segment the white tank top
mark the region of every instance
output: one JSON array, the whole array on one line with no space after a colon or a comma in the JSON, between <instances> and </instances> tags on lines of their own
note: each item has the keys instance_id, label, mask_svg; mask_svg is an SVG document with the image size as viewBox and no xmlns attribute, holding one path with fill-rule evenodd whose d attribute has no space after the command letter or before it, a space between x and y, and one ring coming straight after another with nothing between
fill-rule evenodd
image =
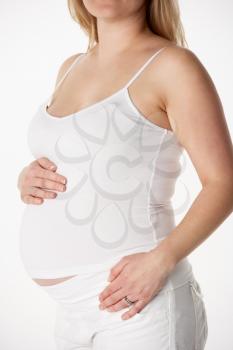
<instances>
[{"instance_id":1,"label":"white tank top","mask_svg":"<svg viewBox=\"0 0 233 350\"><path fill-rule=\"evenodd\" d=\"M110 96L65 117L56 117L49 114L47 110L48 100L40 105L30 122L28 129L28 143L31 153L35 159L46 156L57 165L57 172L67 177L67 188L65 192L58 192L56 199L45 199L42 205L27 204L24 209L20 230L20 252L23 263L31 278L57 278L100 269L103 263L119 261L124 255L151 250L172 231L175 225L174 214L171 198L174 193L176 180L181 170L179 159L183 150L174 133L169 130L156 125L141 114L129 95L128 87L146 67L164 48L162 48L151 56L141 67L125 86ZM56 87L58 87L77 62L84 55L79 55L67 71ZM186 273L192 268L186 257L181 262Z\"/></svg>"}]
</instances>

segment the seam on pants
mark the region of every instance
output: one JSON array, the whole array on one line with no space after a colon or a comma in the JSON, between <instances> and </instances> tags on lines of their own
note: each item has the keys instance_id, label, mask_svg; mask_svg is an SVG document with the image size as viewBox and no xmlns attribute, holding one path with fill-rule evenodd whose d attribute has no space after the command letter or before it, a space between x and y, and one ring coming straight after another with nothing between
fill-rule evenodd
<instances>
[{"instance_id":1,"label":"seam on pants","mask_svg":"<svg viewBox=\"0 0 233 350\"><path fill-rule=\"evenodd\" d=\"M191 281L190 279L182 283L175 286L176 287L169 288L164 291L169 292L171 291L171 292L178 288L179 288L187 284L188 282L189 284L192 280ZM160 291L163 292L163 290Z\"/></svg>"},{"instance_id":2,"label":"seam on pants","mask_svg":"<svg viewBox=\"0 0 233 350\"><path fill-rule=\"evenodd\" d=\"M200 288L199 283L195 280L190 282L190 286L192 290L192 297L195 304L195 300L198 301L196 299L199 299L204 315L203 313L204 320L203 318L204 324L204 339L202 347L203 350L205 346L207 341L208 333L208 325L206 309L205 304L203 300L204 299L204 295L201 289ZM199 350L199 345L200 347L199 340L199 339L197 331L199 330L198 325L198 317L196 309L196 305L194 305L195 318L196 324L196 331L195 335L196 337L195 342L196 340L195 349L195 350Z\"/></svg>"},{"instance_id":3,"label":"seam on pants","mask_svg":"<svg viewBox=\"0 0 233 350\"><path fill-rule=\"evenodd\" d=\"M175 350L175 348L173 347L175 343L175 320L174 316L175 304L174 294L173 290L169 290L167 291L168 295L168 301L169 325L169 340L168 349L171 350Z\"/></svg>"},{"instance_id":4,"label":"seam on pants","mask_svg":"<svg viewBox=\"0 0 233 350\"><path fill-rule=\"evenodd\" d=\"M169 338L168 350L170 350L171 346L171 311L170 298L171 300L170 296L170 292L168 291L167 290L168 302L168 323L169 327L168 328L169 333L168 340Z\"/></svg>"},{"instance_id":5,"label":"seam on pants","mask_svg":"<svg viewBox=\"0 0 233 350\"><path fill-rule=\"evenodd\" d=\"M199 287L199 283L198 285L197 281L189 281L189 282L193 288L198 297L200 297L202 300L204 297L204 296Z\"/></svg>"},{"instance_id":6,"label":"seam on pants","mask_svg":"<svg viewBox=\"0 0 233 350\"><path fill-rule=\"evenodd\" d=\"M199 350L197 348L197 321L198 323L197 319L197 315L196 304L195 296L192 294L195 293L196 289L194 292L194 289L192 288L194 288L192 283L190 283L191 294L193 302L194 313L195 315L195 350Z\"/></svg>"}]
</instances>

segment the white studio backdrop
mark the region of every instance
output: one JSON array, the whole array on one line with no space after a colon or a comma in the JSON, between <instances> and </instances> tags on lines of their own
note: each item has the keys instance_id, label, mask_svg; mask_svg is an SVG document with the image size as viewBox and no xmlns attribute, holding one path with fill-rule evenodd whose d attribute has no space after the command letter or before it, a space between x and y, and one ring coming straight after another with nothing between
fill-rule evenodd
<instances>
[{"instance_id":1,"label":"white studio backdrop","mask_svg":"<svg viewBox=\"0 0 233 350\"><path fill-rule=\"evenodd\" d=\"M19 255L18 238L21 215L25 204L21 201L17 187L18 174L24 166L31 162L32 158L27 146L26 138L27 126L37 107L52 91L59 66L67 57L78 52L85 52L88 40L77 24L70 17L66 0L35 1L31 0L12 1L0 0L0 43L1 51L0 60L1 126L0 130L1 188L0 267L1 284L0 293L0 348L6 350L15 350L19 348L26 350L55 350L53 335L55 304L29 277L24 269ZM232 24L233 3L228 0L217 1L209 0L181 0L180 5L182 19L190 49L196 54L207 69L215 84L222 101L229 129L232 136L233 128L233 106L232 102L233 76L232 62L233 58ZM233 239L233 220L231 215L205 242L188 256L203 292L207 311L209 334L205 350L233 349L233 304L232 300L233 290L233 257L232 253ZM174 202L179 205L183 195L182 183L189 188L190 197L189 207L201 188L197 175L187 155L184 156L187 164L178 182ZM185 213L176 217L178 223Z\"/></svg>"}]
</instances>

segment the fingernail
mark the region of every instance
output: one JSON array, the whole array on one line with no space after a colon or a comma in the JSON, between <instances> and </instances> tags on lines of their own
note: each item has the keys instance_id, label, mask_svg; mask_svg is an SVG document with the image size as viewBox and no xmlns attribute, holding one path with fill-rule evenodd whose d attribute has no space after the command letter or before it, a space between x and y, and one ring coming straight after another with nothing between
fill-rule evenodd
<instances>
[{"instance_id":1,"label":"fingernail","mask_svg":"<svg viewBox=\"0 0 233 350\"><path fill-rule=\"evenodd\" d=\"M104 307L101 303L99 306L99 307L101 310L105 308Z\"/></svg>"}]
</instances>

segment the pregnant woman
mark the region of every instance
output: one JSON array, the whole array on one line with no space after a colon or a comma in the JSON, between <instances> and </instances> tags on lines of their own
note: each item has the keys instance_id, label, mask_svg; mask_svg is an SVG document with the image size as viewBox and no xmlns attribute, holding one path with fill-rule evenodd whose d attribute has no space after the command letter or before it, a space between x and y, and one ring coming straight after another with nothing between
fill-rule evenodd
<instances>
[{"instance_id":1,"label":"pregnant woman","mask_svg":"<svg viewBox=\"0 0 233 350\"><path fill-rule=\"evenodd\" d=\"M33 280L56 302L57 310L54 332L57 348L63 350L80 349L109 350L204 350L208 332L207 315L202 292L187 256L205 240L225 219L233 210L233 159L232 144L221 103L211 78L195 54L185 46L185 40L179 16L179 8L174 0L108 0L70 0L68 4L71 15L89 36L88 52L72 55L61 65L53 94L41 104L30 122L28 130L28 143L34 159L19 175L18 184L22 201L26 204L20 230L20 251L25 268ZM176 182L182 169L181 156L186 149L201 181L202 189L179 224L175 226L175 211L171 202ZM178 210L184 210L188 206L184 203Z\"/></svg>"}]
</instances>

